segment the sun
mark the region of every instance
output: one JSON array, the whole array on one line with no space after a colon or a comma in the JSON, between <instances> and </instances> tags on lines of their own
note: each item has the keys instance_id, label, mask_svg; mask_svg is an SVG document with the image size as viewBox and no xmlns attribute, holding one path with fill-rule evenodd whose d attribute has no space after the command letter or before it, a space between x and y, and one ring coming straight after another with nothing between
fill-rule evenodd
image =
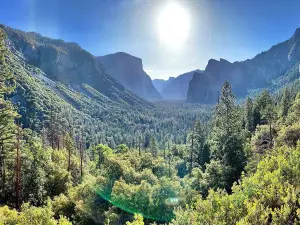
<instances>
[{"instance_id":1,"label":"sun","mask_svg":"<svg viewBox=\"0 0 300 225\"><path fill-rule=\"evenodd\" d=\"M173 49L177 49L181 47L187 40L189 35L190 23L190 18L188 13L186 9L177 3L175 2L170 2L165 5L162 11L161 11L157 21L158 34L163 44Z\"/></svg>"}]
</instances>

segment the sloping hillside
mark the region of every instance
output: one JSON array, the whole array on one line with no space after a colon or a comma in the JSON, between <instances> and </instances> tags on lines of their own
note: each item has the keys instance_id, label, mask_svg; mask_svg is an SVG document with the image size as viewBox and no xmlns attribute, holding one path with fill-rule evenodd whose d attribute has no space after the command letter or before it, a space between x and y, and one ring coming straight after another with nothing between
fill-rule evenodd
<instances>
[{"instance_id":1,"label":"sloping hillside","mask_svg":"<svg viewBox=\"0 0 300 225\"><path fill-rule=\"evenodd\" d=\"M119 83L113 78L105 73L103 67L96 59L93 55L83 49L77 44L49 38L34 32L25 32L2 25L0 27L6 32L12 44L17 52L19 52L24 61L30 65L38 68L43 71L45 76L53 81L57 81L79 91L83 84L87 84L114 101L124 101L132 105L138 104L142 101L144 105L148 103L131 94Z\"/></svg>"}]
</instances>

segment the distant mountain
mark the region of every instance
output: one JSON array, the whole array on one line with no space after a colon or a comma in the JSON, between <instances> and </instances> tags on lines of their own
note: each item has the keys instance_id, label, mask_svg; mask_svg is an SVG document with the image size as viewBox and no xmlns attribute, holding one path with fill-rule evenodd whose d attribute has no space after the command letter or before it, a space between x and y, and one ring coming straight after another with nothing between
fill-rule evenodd
<instances>
[{"instance_id":1,"label":"distant mountain","mask_svg":"<svg viewBox=\"0 0 300 225\"><path fill-rule=\"evenodd\" d=\"M166 85L174 79L176 78L174 77L169 77L169 79L168 80L160 79L156 79L152 80L152 82L157 91L159 91L159 93L161 93L165 85Z\"/></svg>"},{"instance_id":2,"label":"distant mountain","mask_svg":"<svg viewBox=\"0 0 300 225\"><path fill-rule=\"evenodd\" d=\"M188 72L178 76L178 77L170 79L170 77L168 81L166 81L162 87L160 92L164 99L186 99L189 83L192 78L193 74L196 72L201 72L201 70L196 70L194 71Z\"/></svg>"},{"instance_id":3,"label":"distant mountain","mask_svg":"<svg viewBox=\"0 0 300 225\"><path fill-rule=\"evenodd\" d=\"M252 59L249 59L244 61L231 63L224 59L216 60L210 59L203 73L195 73L189 85L187 97L187 102L212 103L216 101L218 91L219 91L226 80L230 82L234 92L238 98L246 95L257 89L266 88L272 90L276 90L281 87L290 83L299 78L300 68L300 28L298 28L290 39L272 47L267 51L260 53Z\"/></svg>"},{"instance_id":4,"label":"distant mountain","mask_svg":"<svg viewBox=\"0 0 300 225\"><path fill-rule=\"evenodd\" d=\"M143 65L141 59L128 54L123 52L118 52L118 53L97 57L98 61L104 66L106 73L110 75L120 82L127 89L139 96L144 98L148 100L158 100L163 99L159 93L155 88L152 83L151 79L143 69Z\"/></svg>"}]
</instances>

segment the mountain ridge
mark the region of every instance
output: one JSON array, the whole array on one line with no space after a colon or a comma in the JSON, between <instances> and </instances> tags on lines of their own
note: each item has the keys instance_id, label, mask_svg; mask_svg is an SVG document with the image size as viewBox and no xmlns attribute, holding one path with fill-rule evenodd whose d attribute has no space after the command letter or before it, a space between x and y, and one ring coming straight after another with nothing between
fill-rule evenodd
<instances>
[{"instance_id":1,"label":"mountain ridge","mask_svg":"<svg viewBox=\"0 0 300 225\"><path fill-rule=\"evenodd\" d=\"M201 72L201 70L197 69L196 70L190 71L180 75L172 78L163 83L162 87L160 92L164 99L174 100L185 99L186 99L188 87L189 83L192 78L194 72Z\"/></svg>"},{"instance_id":2,"label":"mountain ridge","mask_svg":"<svg viewBox=\"0 0 300 225\"><path fill-rule=\"evenodd\" d=\"M207 103L213 103L217 97L217 93L221 89L222 85L226 80L230 82L234 91L238 98L243 97L250 93L251 90L258 89L268 88L272 90L278 88L284 84L282 83L277 83L285 80L284 76L297 65L296 64L300 62L300 29L297 28L291 38L275 45L266 51L261 52L251 59L249 59L242 61L237 61L232 63L224 59L217 60L213 59L210 59L202 75L195 74L189 85L187 100L188 102ZM208 98L205 96L200 97L203 92L212 94L212 96ZM207 99L211 99L212 100L207 102ZM296 77L294 75L289 77ZM291 83L293 80L289 80Z\"/></svg>"},{"instance_id":3,"label":"mountain ridge","mask_svg":"<svg viewBox=\"0 0 300 225\"><path fill-rule=\"evenodd\" d=\"M176 78L174 77L169 77L168 80L160 79L153 79L152 82L154 86L157 90L160 94L162 90L165 85L170 82L174 79Z\"/></svg>"}]
</instances>

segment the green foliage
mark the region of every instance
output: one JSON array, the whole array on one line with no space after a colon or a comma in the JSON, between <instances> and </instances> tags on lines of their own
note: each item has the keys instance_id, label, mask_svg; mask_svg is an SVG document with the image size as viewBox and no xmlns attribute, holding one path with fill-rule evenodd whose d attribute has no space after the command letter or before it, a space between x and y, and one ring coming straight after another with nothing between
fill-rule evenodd
<instances>
[{"instance_id":1,"label":"green foliage","mask_svg":"<svg viewBox=\"0 0 300 225\"><path fill-rule=\"evenodd\" d=\"M8 51L5 42L7 41L7 37L4 31L0 28L0 98L3 98L4 95L7 94L11 93L14 89L15 87L15 80L12 73L9 70L9 68L7 64Z\"/></svg>"},{"instance_id":2,"label":"green foliage","mask_svg":"<svg viewBox=\"0 0 300 225\"><path fill-rule=\"evenodd\" d=\"M252 98L248 98L246 99L245 108L245 113L244 117L245 121L245 126L246 130L249 130L247 131L253 132L255 128L254 125L254 118L253 103L251 99Z\"/></svg>"},{"instance_id":3,"label":"green foliage","mask_svg":"<svg viewBox=\"0 0 300 225\"><path fill-rule=\"evenodd\" d=\"M57 220L53 218L54 213L52 211L52 207L50 203L49 203L45 206L41 207L37 207L31 206L27 203L24 203L21 208L21 212L19 212L13 209L9 209L7 206L1 207L0 208L0 224L3 225L13 225L17 224L28 225L39 225L43 224L48 225L71 225L71 224L65 217L61 217Z\"/></svg>"},{"instance_id":4,"label":"green foliage","mask_svg":"<svg viewBox=\"0 0 300 225\"><path fill-rule=\"evenodd\" d=\"M192 208L186 210L180 209L176 210L177 219L171 224L297 224L299 221L299 192L300 170L299 166L300 154L300 145L295 148L290 148L286 147L278 148L268 155L258 164L257 171L251 176L242 178L242 182L238 185L234 185L232 194L230 195L221 191L211 191L205 200L200 199Z\"/></svg>"},{"instance_id":5,"label":"green foliage","mask_svg":"<svg viewBox=\"0 0 300 225\"><path fill-rule=\"evenodd\" d=\"M300 139L300 123L298 122L295 123L289 126L282 126L282 127L278 135L277 144L278 145L280 146L285 145L291 147L295 147Z\"/></svg>"},{"instance_id":6,"label":"green foliage","mask_svg":"<svg viewBox=\"0 0 300 225\"><path fill-rule=\"evenodd\" d=\"M191 151L192 151L191 154L193 154L189 157L192 157L194 162L195 166L201 167L203 170L206 162L208 164L210 155L208 146L206 142L206 138L205 129L204 127L198 119L195 123L193 130L190 137L189 138L189 144L193 144ZM193 138L193 143L191 143L191 138Z\"/></svg>"},{"instance_id":7,"label":"green foliage","mask_svg":"<svg viewBox=\"0 0 300 225\"><path fill-rule=\"evenodd\" d=\"M291 97L292 97L288 88L285 88L283 92L283 97L282 95L280 106L281 104L280 114L283 118L287 117L289 109L290 109L291 105Z\"/></svg>"},{"instance_id":8,"label":"green foliage","mask_svg":"<svg viewBox=\"0 0 300 225\"><path fill-rule=\"evenodd\" d=\"M144 225L143 217L139 214L135 214L135 220L131 222L126 222L126 225Z\"/></svg>"},{"instance_id":9,"label":"green foliage","mask_svg":"<svg viewBox=\"0 0 300 225\"><path fill-rule=\"evenodd\" d=\"M119 153L124 153L128 152L129 148L124 144L120 144L122 145L118 145L116 148L116 151L114 152Z\"/></svg>"}]
</instances>

